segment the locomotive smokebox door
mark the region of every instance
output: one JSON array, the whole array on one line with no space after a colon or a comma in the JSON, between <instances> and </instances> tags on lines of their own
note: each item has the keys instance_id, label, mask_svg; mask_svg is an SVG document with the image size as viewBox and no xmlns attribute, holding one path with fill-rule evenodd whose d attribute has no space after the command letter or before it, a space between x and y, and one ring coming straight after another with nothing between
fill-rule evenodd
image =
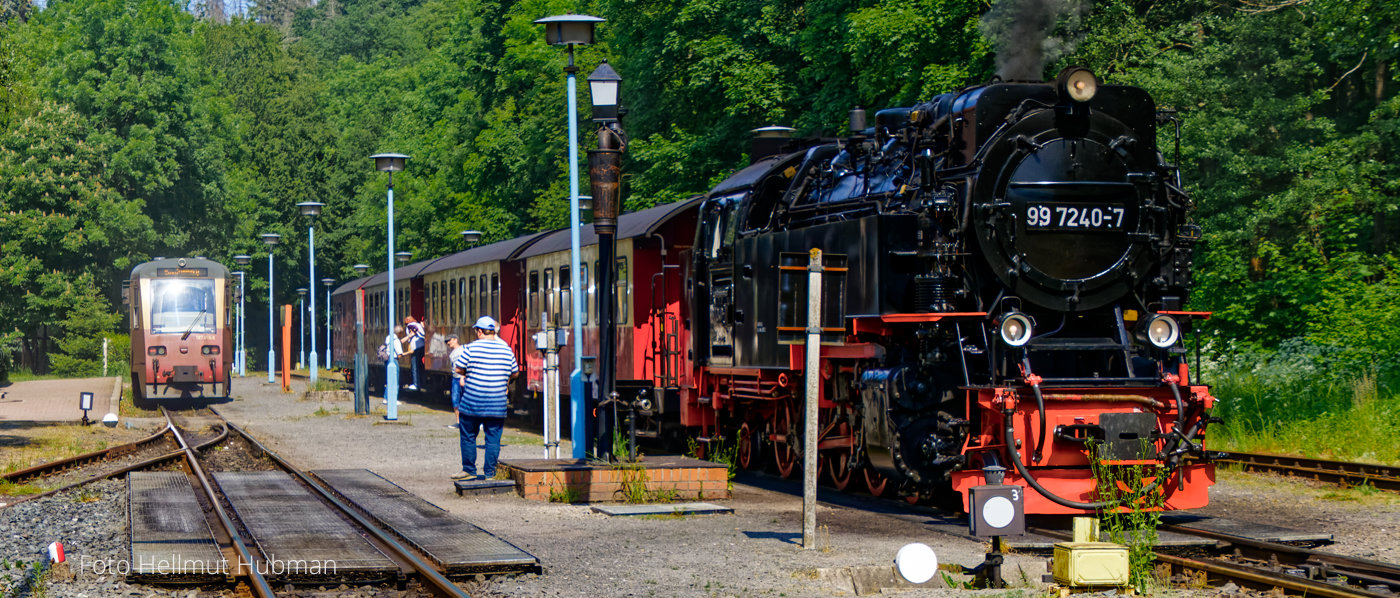
<instances>
[{"instance_id":1,"label":"locomotive smokebox door","mask_svg":"<svg viewBox=\"0 0 1400 598\"><path fill-rule=\"evenodd\" d=\"M980 537L997 536L1016 536L1025 534L1024 503L1024 487L997 483L973 487L968 490L970 532L974 535Z\"/></svg>"}]
</instances>

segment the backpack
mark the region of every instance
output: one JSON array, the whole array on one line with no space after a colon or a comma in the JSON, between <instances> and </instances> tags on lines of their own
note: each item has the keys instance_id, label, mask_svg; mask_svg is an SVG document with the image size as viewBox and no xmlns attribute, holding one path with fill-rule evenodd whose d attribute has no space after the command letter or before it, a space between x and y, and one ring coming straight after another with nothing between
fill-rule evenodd
<instances>
[{"instance_id":1,"label":"backpack","mask_svg":"<svg viewBox=\"0 0 1400 598\"><path fill-rule=\"evenodd\" d=\"M377 354L380 360L384 362L390 362L391 356L387 342L378 346Z\"/></svg>"}]
</instances>

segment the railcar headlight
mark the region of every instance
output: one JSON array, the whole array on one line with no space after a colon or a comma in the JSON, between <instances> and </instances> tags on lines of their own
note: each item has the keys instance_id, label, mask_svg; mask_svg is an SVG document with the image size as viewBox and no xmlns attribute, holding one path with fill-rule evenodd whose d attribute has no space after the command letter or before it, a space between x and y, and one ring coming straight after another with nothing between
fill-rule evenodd
<instances>
[{"instance_id":1,"label":"railcar headlight","mask_svg":"<svg viewBox=\"0 0 1400 598\"><path fill-rule=\"evenodd\" d=\"M1137 333L1138 338L1146 341L1159 348L1167 348L1177 343L1181 336L1180 324L1172 317L1160 314L1153 314L1140 322Z\"/></svg>"},{"instance_id":2,"label":"railcar headlight","mask_svg":"<svg viewBox=\"0 0 1400 598\"><path fill-rule=\"evenodd\" d=\"M1021 312L1013 311L999 317L996 323L1002 341L1010 347L1019 347L1025 345L1030 339L1032 335L1032 323L1030 317Z\"/></svg>"},{"instance_id":3,"label":"railcar headlight","mask_svg":"<svg viewBox=\"0 0 1400 598\"><path fill-rule=\"evenodd\" d=\"M205 355L217 355L220 351L220 347L216 345L206 345L202 347L202 353Z\"/></svg>"},{"instance_id":4,"label":"railcar headlight","mask_svg":"<svg viewBox=\"0 0 1400 598\"><path fill-rule=\"evenodd\" d=\"M1075 102L1087 102L1093 98L1097 90L1098 81L1093 72L1083 67L1068 67L1060 73L1057 79L1057 86L1060 92Z\"/></svg>"},{"instance_id":5,"label":"railcar headlight","mask_svg":"<svg viewBox=\"0 0 1400 598\"><path fill-rule=\"evenodd\" d=\"M163 346L150 346L147 350L148 354L153 356L164 355L166 354L166 348Z\"/></svg>"}]
</instances>

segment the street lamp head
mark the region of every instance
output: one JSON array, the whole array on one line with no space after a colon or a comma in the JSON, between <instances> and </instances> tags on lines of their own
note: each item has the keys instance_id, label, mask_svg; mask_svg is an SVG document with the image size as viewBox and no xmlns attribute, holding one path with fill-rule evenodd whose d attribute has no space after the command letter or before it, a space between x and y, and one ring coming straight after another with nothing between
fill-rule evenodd
<instances>
[{"instance_id":1,"label":"street lamp head","mask_svg":"<svg viewBox=\"0 0 1400 598\"><path fill-rule=\"evenodd\" d=\"M297 204L303 216L308 216L313 218L320 215L321 211L325 204L318 202L302 202Z\"/></svg>"},{"instance_id":2,"label":"street lamp head","mask_svg":"<svg viewBox=\"0 0 1400 598\"><path fill-rule=\"evenodd\" d=\"M297 289L298 294L303 298L305 297L308 292L308 290L306 287L302 287Z\"/></svg>"},{"instance_id":3,"label":"street lamp head","mask_svg":"<svg viewBox=\"0 0 1400 598\"><path fill-rule=\"evenodd\" d=\"M245 254L233 255L233 259L237 265L241 266L245 266L251 263L251 256Z\"/></svg>"},{"instance_id":4,"label":"street lamp head","mask_svg":"<svg viewBox=\"0 0 1400 598\"><path fill-rule=\"evenodd\" d=\"M581 213L593 211L594 206L593 203L593 197L590 195L578 195L579 203L579 209Z\"/></svg>"},{"instance_id":5,"label":"street lamp head","mask_svg":"<svg viewBox=\"0 0 1400 598\"><path fill-rule=\"evenodd\" d=\"M280 243L280 234L272 233L267 233L259 235L264 243L270 246L274 246Z\"/></svg>"},{"instance_id":6,"label":"street lamp head","mask_svg":"<svg viewBox=\"0 0 1400 598\"><path fill-rule=\"evenodd\" d=\"M370 156L375 160L376 170L384 172L398 172L404 170L405 163L409 156L395 153L384 153Z\"/></svg>"},{"instance_id":7,"label":"street lamp head","mask_svg":"<svg viewBox=\"0 0 1400 598\"><path fill-rule=\"evenodd\" d=\"M367 264L356 264L352 267L357 274L362 276L368 271L369 267Z\"/></svg>"},{"instance_id":8,"label":"street lamp head","mask_svg":"<svg viewBox=\"0 0 1400 598\"><path fill-rule=\"evenodd\" d=\"M412 252L406 251L400 251L395 254L397 261L401 264L405 263L409 260L412 255Z\"/></svg>"},{"instance_id":9,"label":"street lamp head","mask_svg":"<svg viewBox=\"0 0 1400 598\"><path fill-rule=\"evenodd\" d=\"M605 22L605 19L588 15L566 14L537 19L534 23L546 25L546 42L552 45L592 44L594 40L594 29L597 23Z\"/></svg>"},{"instance_id":10,"label":"street lamp head","mask_svg":"<svg viewBox=\"0 0 1400 598\"><path fill-rule=\"evenodd\" d=\"M482 232L477 230L462 230L460 233L466 243L470 245L474 245L480 241L482 237Z\"/></svg>"},{"instance_id":11,"label":"street lamp head","mask_svg":"<svg viewBox=\"0 0 1400 598\"><path fill-rule=\"evenodd\" d=\"M598 122L612 122L618 119L619 89L622 79L618 73L604 60L587 78L590 87L593 112L593 121Z\"/></svg>"},{"instance_id":12,"label":"street lamp head","mask_svg":"<svg viewBox=\"0 0 1400 598\"><path fill-rule=\"evenodd\" d=\"M328 288L336 281L332 278L324 278L320 280L324 286Z\"/></svg>"}]
</instances>

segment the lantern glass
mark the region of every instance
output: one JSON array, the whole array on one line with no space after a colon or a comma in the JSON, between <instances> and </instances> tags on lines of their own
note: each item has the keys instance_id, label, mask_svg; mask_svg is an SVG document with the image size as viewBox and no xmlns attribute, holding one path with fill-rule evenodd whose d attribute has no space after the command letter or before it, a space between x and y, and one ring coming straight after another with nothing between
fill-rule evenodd
<instances>
[{"instance_id":1,"label":"lantern glass","mask_svg":"<svg viewBox=\"0 0 1400 598\"><path fill-rule=\"evenodd\" d=\"M297 204L303 216L310 216L312 217L319 216L322 208L325 204L318 202L302 202Z\"/></svg>"},{"instance_id":2,"label":"lantern glass","mask_svg":"<svg viewBox=\"0 0 1400 598\"><path fill-rule=\"evenodd\" d=\"M588 15L566 14L555 16L547 17L533 21L537 24L544 24L547 44L555 45L584 45L594 43L594 29L596 24L606 20Z\"/></svg>"},{"instance_id":3,"label":"lantern glass","mask_svg":"<svg viewBox=\"0 0 1400 598\"><path fill-rule=\"evenodd\" d=\"M475 230L465 230L460 233L467 244L476 244L482 239L482 232Z\"/></svg>"},{"instance_id":4,"label":"lantern glass","mask_svg":"<svg viewBox=\"0 0 1400 598\"><path fill-rule=\"evenodd\" d=\"M323 278L321 281L324 286L329 287L335 282L335 279L331 278Z\"/></svg>"},{"instance_id":5,"label":"lantern glass","mask_svg":"<svg viewBox=\"0 0 1400 598\"><path fill-rule=\"evenodd\" d=\"M280 243L280 234L272 233L268 233L260 235L260 236L264 243L270 246L276 245Z\"/></svg>"},{"instance_id":6,"label":"lantern glass","mask_svg":"<svg viewBox=\"0 0 1400 598\"><path fill-rule=\"evenodd\" d=\"M234 261L237 265L244 266L250 264L251 260L251 256L242 254L233 256Z\"/></svg>"},{"instance_id":7,"label":"lantern glass","mask_svg":"<svg viewBox=\"0 0 1400 598\"><path fill-rule=\"evenodd\" d=\"M370 156L375 160L376 170L387 172L398 172L404 170L405 163L409 156L395 153L386 153Z\"/></svg>"},{"instance_id":8,"label":"lantern glass","mask_svg":"<svg viewBox=\"0 0 1400 598\"><path fill-rule=\"evenodd\" d=\"M364 275L368 271L369 267L367 264L357 264L352 267L358 275Z\"/></svg>"}]
</instances>

